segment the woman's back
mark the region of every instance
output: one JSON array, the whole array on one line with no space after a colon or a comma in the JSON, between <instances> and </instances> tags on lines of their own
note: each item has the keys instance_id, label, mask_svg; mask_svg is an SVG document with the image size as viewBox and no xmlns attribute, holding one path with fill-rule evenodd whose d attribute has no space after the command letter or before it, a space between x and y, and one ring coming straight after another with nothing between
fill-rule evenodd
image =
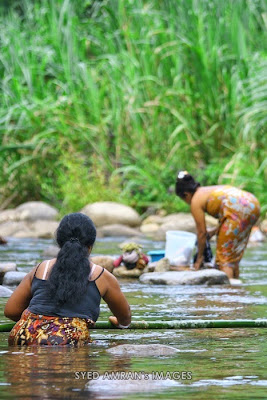
<instances>
[{"instance_id":1,"label":"woman's back","mask_svg":"<svg viewBox=\"0 0 267 400\"><path fill-rule=\"evenodd\" d=\"M55 260L50 260L42 263L38 266L33 277L31 289L32 291L32 298L28 308L33 313L52 316L69 317L74 317L90 319L95 322L98 319L100 310L101 295L97 286L96 281L100 278L104 271L104 268L91 264L91 271L88 277L88 283L86 292L81 297L78 301L73 301L70 299L61 305L58 305L54 298L47 294L48 277L55 263Z\"/></svg>"}]
</instances>

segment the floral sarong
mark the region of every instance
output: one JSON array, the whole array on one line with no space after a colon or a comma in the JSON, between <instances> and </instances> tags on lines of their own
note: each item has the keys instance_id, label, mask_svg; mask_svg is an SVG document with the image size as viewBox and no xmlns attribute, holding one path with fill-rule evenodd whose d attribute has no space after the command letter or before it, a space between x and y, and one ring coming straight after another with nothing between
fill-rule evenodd
<instances>
[{"instance_id":1,"label":"floral sarong","mask_svg":"<svg viewBox=\"0 0 267 400\"><path fill-rule=\"evenodd\" d=\"M252 227L258 219L260 214L260 206L256 197L250 193L230 186L223 187L220 187L214 190L209 197L206 210L211 215L219 219L219 230L217 234L216 263L220 268L225 266L232 267L236 267L239 263L242 257L247 244Z\"/></svg>"},{"instance_id":2,"label":"floral sarong","mask_svg":"<svg viewBox=\"0 0 267 400\"><path fill-rule=\"evenodd\" d=\"M26 308L22 314L20 319L13 328L10 333L8 340L9 345L19 345L23 346L38 345L49 345L47 346L61 345L81 346L91 342L90 338L89 329L94 327L95 322L89 319L49 316L39 315L32 313Z\"/></svg>"}]
</instances>

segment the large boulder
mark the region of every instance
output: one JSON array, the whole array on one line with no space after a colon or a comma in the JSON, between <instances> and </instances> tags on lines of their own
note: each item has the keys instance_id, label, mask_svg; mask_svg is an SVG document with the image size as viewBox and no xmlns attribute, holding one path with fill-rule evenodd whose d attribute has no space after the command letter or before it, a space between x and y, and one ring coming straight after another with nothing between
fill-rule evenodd
<instances>
[{"instance_id":1,"label":"large boulder","mask_svg":"<svg viewBox=\"0 0 267 400\"><path fill-rule=\"evenodd\" d=\"M4 276L7 272L12 271L16 271L16 263L8 262L1 262L0 265L0 284L2 284Z\"/></svg>"},{"instance_id":2,"label":"large boulder","mask_svg":"<svg viewBox=\"0 0 267 400\"><path fill-rule=\"evenodd\" d=\"M106 351L111 354L115 356L123 356L128 355L136 357L142 357L157 356L155 357L162 356L170 356L174 355L180 351L175 348L170 346L159 344L149 344L145 345L133 344L123 344L107 349Z\"/></svg>"},{"instance_id":3,"label":"large boulder","mask_svg":"<svg viewBox=\"0 0 267 400\"><path fill-rule=\"evenodd\" d=\"M116 277L123 278L139 278L142 273L143 275L143 271L139 269L135 268L131 270L128 270L125 266L122 266L114 268L113 273Z\"/></svg>"},{"instance_id":4,"label":"large boulder","mask_svg":"<svg viewBox=\"0 0 267 400\"><path fill-rule=\"evenodd\" d=\"M18 238L53 238L56 230L58 226L58 222L54 221L47 220L37 220L32 222L24 221L12 221L6 222L0 225L0 230L3 235L7 237L10 236Z\"/></svg>"},{"instance_id":5,"label":"large boulder","mask_svg":"<svg viewBox=\"0 0 267 400\"><path fill-rule=\"evenodd\" d=\"M187 231L195 233L196 231L196 225L193 216L189 213L177 213L175 214L171 214L163 218L163 222L161 225L160 229L165 233L170 230L178 230Z\"/></svg>"},{"instance_id":6,"label":"large boulder","mask_svg":"<svg viewBox=\"0 0 267 400\"><path fill-rule=\"evenodd\" d=\"M128 206L119 203L113 202L98 202L89 204L80 211L89 216L93 221L97 227L105 225L115 224L119 224L126 225L133 227L141 225L141 220L139 214L132 208Z\"/></svg>"},{"instance_id":7,"label":"large boulder","mask_svg":"<svg viewBox=\"0 0 267 400\"><path fill-rule=\"evenodd\" d=\"M26 272L20 271L9 271L11 272L6 272L3 279L3 284L7 286L17 286L27 274Z\"/></svg>"},{"instance_id":8,"label":"large boulder","mask_svg":"<svg viewBox=\"0 0 267 400\"><path fill-rule=\"evenodd\" d=\"M110 272L112 272L114 267L113 264L114 259L112 257L103 255L98 255L100 256L94 256L90 257L90 259L93 263L102 267L106 269Z\"/></svg>"},{"instance_id":9,"label":"large boulder","mask_svg":"<svg viewBox=\"0 0 267 400\"><path fill-rule=\"evenodd\" d=\"M0 285L0 297L10 297L13 292L9 288L3 287L5 286Z\"/></svg>"},{"instance_id":10,"label":"large boulder","mask_svg":"<svg viewBox=\"0 0 267 400\"><path fill-rule=\"evenodd\" d=\"M141 232L146 235L154 237L160 229L160 225L156 223L144 223L146 224L142 224L142 226L140 228Z\"/></svg>"},{"instance_id":11,"label":"large boulder","mask_svg":"<svg viewBox=\"0 0 267 400\"><path fill-rule=\"evenodd\" d=\"M229 280L227 276L224 272L213 269L204 269L206 270L192 271L177 271L157 272L147 273L142 275L139 279L142 283L151 284L181 285L198 285L205 284L209 285L226 284L230 284Z\"/></svg>"},{"instance_id":12,"label":"large boulder","mask_svg":"<svg viewBox=\"0 0 267 400\"><path fill-rule=\"evenodd\" d=\"M46 220L55 221L58 216L58 210L44 202L40 201L30 201L32 202L27 202L22 204L16 208L16 219L25 221Z\"/></svg>"},{"instance_id":13,"label":"large boulder","mask_svg":"<svg viewBox=\"0 0 267 400\"><path fill-rule=\"evenodd\" d=\"M156 262L156 266L155 267L154 272L162 272L169 271L170 269L170 263L168 259L169 258L164 258L160 259L160 260Z\"/></svg>"},{"instance_id":14,"label":"large boulder","mask_svg":"<svg viewBox=\"0 0 267 400\"><path fill-rule=\"evenodd\" d=\"M22 221L7 221L1 224L0 225L0 229L1 235L5 236L6 237L12 236L13 237L18 237L16 236L22 234L26 234L30 235L31 232L26 222ZM23 236L26 237L31 237L29 236Z\"/></svg>"},{"instance_id":15,"label":"large boulder","mask_svg":"<svg viewBox=\"0 0 267 400\"><path fill-rule=\"evenodd\" d=\"M24 231L22 230L18 232L14 235L12 236L19 238L25 238L29 237L34 238L54 238L56 230L57 230L58 226L58 222L50 220L35 220L37 221L29 222L27 225L27 230Z\"/></svg>"},{"instance_id":16,"label":"large boulder","mask_svg":"<svg viewBox=\"0 0 267 400\"><path fill-rule=\"evenodd\" d=\"M17 214L15 209L5 209L7 210L0 211L0 224L8 221L12 221L16 220Z\"/></svg>"},{"instance_id":17,"label":"large boulder","mask_svg":"<svg viewBox=\"0 0 267 400\"><path fill-rule=\"evenodd\" d=\"M137 229L132 228L126 225L118 224L113 224L109 225L105 225L97 229L97 233L99 237L129 237L142 236L142 233Z\"/></svg>"}]
</instances>

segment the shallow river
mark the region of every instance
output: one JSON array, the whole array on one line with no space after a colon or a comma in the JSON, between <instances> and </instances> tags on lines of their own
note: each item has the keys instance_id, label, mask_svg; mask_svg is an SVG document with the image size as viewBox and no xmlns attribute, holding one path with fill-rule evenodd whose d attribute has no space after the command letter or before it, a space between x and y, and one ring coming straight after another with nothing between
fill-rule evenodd
<instances>
[{"instance_id":1,"label":"shallow river","mask_svg":"<svg viewBox=\"0 0 267 400\"><path fill-rule=\"evenodd\" d=\"M168 330L146 331L96 330L91 332L92 344L81 349L69 348L8 348L7 341L8 333L0 333L0 399L62 398L117 399L168 399L267 399L267 329L241 329ZM242 287L218 286L153 286L141 284L137 281L120 281L131 307L134 320L207 319L246 319L267 318L267 243L247 249L241 264L241 277L244 283ZM42 251L52 244L52 240L10 239L9 244L0 248L0 261L15 261L20 270L29 270L42 258ZM105 349L121 344L155 344L170 345L179 350L172 356L111 356ZM93 254L117 254L119 239L97 241ZM164 244L145 241L144 250L164 248ZM110 312L103 302L99 320L106 320ZM1 298L0 303L0 322L7 321L3 314L3 309L6 299ZM133 376L120 374L115 377L111 375L112 371L121 371L132 372Z\"/></svg>"}]
</instances>

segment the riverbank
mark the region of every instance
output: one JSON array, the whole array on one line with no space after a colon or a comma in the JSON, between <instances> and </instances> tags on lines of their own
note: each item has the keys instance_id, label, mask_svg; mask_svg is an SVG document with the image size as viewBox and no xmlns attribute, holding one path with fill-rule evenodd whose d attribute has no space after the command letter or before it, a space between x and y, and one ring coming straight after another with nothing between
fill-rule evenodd
<instances>
[{"instance_id":1,"label":"riverbank","mask_svg":"<svg viewBox=\"0 0 267 400\"><path fill-rule=\"evenodd\" d=\"M140 238L147 238L159 241L164 241L166 236L166 232L172 230L181 230L196 233L196 228L194 220L190 213L175 213L167 215L166 210L159 210L157 214L148 215L143 219L134 208L115 202L97 202L91 204L85 205L80 211L91 217L97 228L97 232L98 238L109 237L120 237L137 239ZM28 238L54 238L55 232L58 226L59 216L59 210L49 204L38 201L24 203L14 209L9 209L0 211L0 236L5 237ZM213 217L206 215L206 223L207 227L213 227L217 226L218 221ZM259 229L263 234L267 234L267 220L262 219L258 224ZM263 240L264 236L259 234L259 241Z\"/></svg>"}]
</instances>

